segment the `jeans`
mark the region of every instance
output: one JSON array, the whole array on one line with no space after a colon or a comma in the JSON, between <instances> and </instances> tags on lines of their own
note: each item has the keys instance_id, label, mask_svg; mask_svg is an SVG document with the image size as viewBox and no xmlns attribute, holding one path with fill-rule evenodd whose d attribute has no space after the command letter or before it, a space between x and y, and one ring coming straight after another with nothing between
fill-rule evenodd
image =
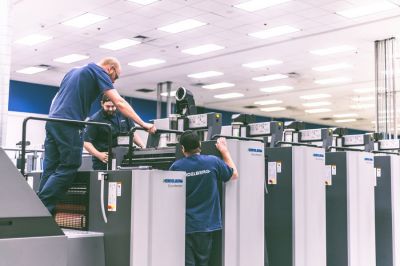
<instances>
[{"instance_id":1,"label":"jeans","mask_svg":"<svg viewBox=\"0 0 400 266\"><path fill-rule=\"evenodd\" d=\"M185 266L209 266L209 260L210 258L213 240L213 232L200 232L196 233L192 233L186 234L185 251Z\"/></svg>"},{"instance_id":2,"label":"jeans","mask_svg":"<svg viewBox=\"0 0 400 266\"><path fill-rule=\"evenodd\" d=\"M59 122L53 122L50 121L46 123L45 152L43 166L43 173L41 177L38 194L39 197L51 214L54 214L56 204L61 200L73 182L76 175L77 171L81 164L82 160L82 155L83 141L81 132L81 128L76 126L66 125Z\"/></svg>"}]
</instances>

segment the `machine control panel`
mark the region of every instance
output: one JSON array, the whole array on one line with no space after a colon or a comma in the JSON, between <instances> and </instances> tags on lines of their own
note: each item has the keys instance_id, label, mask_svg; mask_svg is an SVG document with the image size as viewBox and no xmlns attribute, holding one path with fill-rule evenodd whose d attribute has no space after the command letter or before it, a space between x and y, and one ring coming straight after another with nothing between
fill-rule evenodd
<instances>
[{"instance_id":1,"label":"machine control panel","mask_svg":"<svg viewBox=\"0 0 400 266\"><path fill-rule=\"evenodd\" d=\"M311 129L309 130L301 130L300 133L300 141L302 142L317 141L321 141L323 136L322 129Z\"/></svg>"},{"instance_id":2,"label":"machine control panel","mask_svg":"<svg viewBox=\"0 0 400 266\"><path fill-rule=\"evenodd\" d=\"M257 123L249 124L249 132L250 136L256 136L267 135L271 134L271 123L269 122L260 122L262 123Z\"/></svg>"},{"instance_id":3,"label":"machine control panel","mask_svg":"<svg viewBox=\"0 0 400 266\"><path fill-rule=\"evenodd\" d=\"M194 129L202 128L206 128L207 126L207 114L201 114L197 115L193 115L186 117L188 118L189 128Z\"/></svg>"},{"instance_id":4,"label":"machine control panel","mask_svg":"<svg viewBox=\"0 0 400 266\"><path fill-rule=\"evenodd\" d=\"M399 150L400 148L400 140L398 139L391 139L389 140L379 140L378 142L378 146L379 150Z\"/></svg>"},{"instance_id":5,"label":"machine control panel","mask_svg":"<svg viewBox=\"0 0 400 266\"><path fill-rule=\"evenodd\" d=\"M368 136L363 134L358 134L360 135L347 135L343 137L343 145L346 146L362 146L367 144Z\"/></svg>"}]
</instances>

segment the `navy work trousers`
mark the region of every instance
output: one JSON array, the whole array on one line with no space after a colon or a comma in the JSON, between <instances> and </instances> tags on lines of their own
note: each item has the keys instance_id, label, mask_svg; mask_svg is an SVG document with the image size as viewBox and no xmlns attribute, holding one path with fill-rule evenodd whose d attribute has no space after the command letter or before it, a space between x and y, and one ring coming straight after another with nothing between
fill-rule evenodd
<instances>
[{"instance_id":1,"label":"navy work trousers","mask_svg":"<svg viewBox=\"0 0 400 266\"><path fill-rule=\"evenodd\" d=\"M211 253L212 248L213 232L199 232L193 233L186 234L185 253L185 266L209 266L209 261Z\"/></svg>"},{"instance_id":2,"label":"navy work trousers","mask_svg":"<svg viewBox=\"0 0 400 266\"><path fill-rule=\"evenodd\" d=\"M39 197L51 214L54 214L55 206L64 195L73 182L77 172L77 170L80 166L82 161L82 157L83 141L80 127L68 125L58 122L54 122L49 121L46 124L45 153L43 165L43 172L40 183L38 194Z\"/></svg>"}]
</instances>

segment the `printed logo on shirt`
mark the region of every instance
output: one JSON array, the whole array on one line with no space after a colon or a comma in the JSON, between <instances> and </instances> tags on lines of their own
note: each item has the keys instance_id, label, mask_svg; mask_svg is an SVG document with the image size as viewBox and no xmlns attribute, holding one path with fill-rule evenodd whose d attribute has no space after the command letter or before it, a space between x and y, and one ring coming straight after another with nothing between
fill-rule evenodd
<instances>
[{"instance_id":1,"label":"printed logo on shirt","mask_svg":"<svg viewBox=\"0 0 400 266\"><path fill-rule=\"evenodd\" d=\"M208 170L198 170L200 171L190 172L185 175L188 177L192 176L196 176L206 174L208 174L212 171Z\"/></svg>"}]
</instances>

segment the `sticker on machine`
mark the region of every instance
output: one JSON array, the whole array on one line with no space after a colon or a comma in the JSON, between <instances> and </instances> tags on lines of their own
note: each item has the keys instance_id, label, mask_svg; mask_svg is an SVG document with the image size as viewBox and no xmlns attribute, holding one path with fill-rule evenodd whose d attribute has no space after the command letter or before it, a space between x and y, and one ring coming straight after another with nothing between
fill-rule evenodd
<instances>
[{"instance_id":1,"label":"sticker on machine","mask_svg":"<svg viewBox=\"0 0 400 266\"><path fill-rule=\"evenodd\" d=\"M277 173L281 173L282 171L282 162L279 161L276 163Z\"/></svg>"},{"instance_id":2,"label":"sticker on machine","mask_svg":"<svg viewBox=\"0 0 400 266\"><path fill-rule=\"evenodd\" d=\"M122 184L123 183L119 182L117 184L117 197L121 197L122 193Z\"/></svg>"},{"instance_id":3,"label":"sticker on machine","mask_svg":"<svg viewBox=\"0 0 400 266\"><path fill-rule=\"evenodd\" d=\"M112 212L116 212L117 208L117 182L109 182L108 193L108 202L107 207L108 205L108 211Z\"/></svg>"},{"instance_id":4,"label":"sticker on machine","mask_svg":"<svg viewBox=\"0 0 400 266\"><path fill-rule=\"evenodd\" d=\"M271 185L277 184L277 163L275 162L268 162L268 184L272 184Z\"/></svg>"},{"instance_id":5,"label":"sticker on machine","mask_svg":"<svg viewBox=\"0 0 400 266\"><path fill-rule=\"evenodd\" d=\"M332 184L332 166L330 165L326 165L325 183L326 186L331 186Z\"/></svg>"}]
</instances>

